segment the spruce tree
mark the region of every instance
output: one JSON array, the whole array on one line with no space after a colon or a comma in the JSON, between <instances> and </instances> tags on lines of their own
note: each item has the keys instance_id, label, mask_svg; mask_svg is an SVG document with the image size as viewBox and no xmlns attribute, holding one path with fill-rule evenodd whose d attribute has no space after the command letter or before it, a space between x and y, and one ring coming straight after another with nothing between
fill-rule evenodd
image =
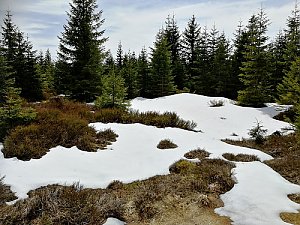
<instances>
[{"instance_id":1,"label":"spruce tree","mask_svg":"<svg viewBox=\"0 0 300 225\"><path fill-rule=\"evenodd\" d=\"M92 101L99 92L100 94L101 82L101 76L103 68L103 61L105 57L105 53L103 45L107 39L103 38L104 30L99 30L105 20L101 19L102 11L96 12L98 6L96 0L73 0L70 4L70 11L68 14L68 23L64 27L64 31L59 38L60 41L58 55L58 60L57 79L59 80L59 84L65 93L69 93L72 98L82 101Z\"/></svg>"},{"instance_id":2,"label":"spruce tree","mask_svg":"<svg viewBox=\"0 0 300 225\"><path fill-rule=\"evenodd\" d=\"M113 66L110 70L108 75L104 75L102 78L102 95L98 97L97 98L95 102L96 107L101 108L125 108L129 106L129 102L125 100L126 96L126 90L124 78L119 74L115 73L114 67Z\"/></svg>"},{"instance_id":3,"label":"spruce tree","mask_svg":"<svg viewBox=\"0 0 300 225\"><path fill-rule=\"evenodd\" d=\"M234 35L233 46L233 53L231 56L231 63L232 73L231 82L229 83L229 87L231 95L232 96L227 96L232 99L236 99L238 95L238 91L243 89L243 85L238 76L242 73L241 69L242 65L242 62L246 61L245 58L246 46L248 46L249 42L249 38L247 32L240 22L236 31Z\"/></svg>"},{"instance_id":4,"label":"spruce tree","mask_svg":"<svg viewBox=\"0 0 300 225\"><path fill-rule=\"evenodd\" d=\"M167 41L170 53L171 59L171 71L172 75L174 78L174 82L178 89L183 89L184 86L186 81L183 64L183 60L180 53L181 52L180 35L179 29L174 15L172 17L168 16L166 22L166 27L164 31L164 35Z\"/></svg>"},{"instance_id":5,"label":"spruce tree","mask_svg":"<svg viewBox=\"0 0 300 225\"><path fill-rule=\"evenodd\" d=\"M130 51L127 55L126 53L123 59L123 66L120 72L121 76L123 77L125 81L125 85L127 89L127 95L128 99L132 99L138 96L139 94L138 80L137 61L134 53L131 54Z\"/></svg>"},{"instance_id":6,"label":"spruce tree","mask_svg":"<svg viewBox=\"0 0 300 225\"><path fill-rule=\"evenodd\" d=\"M160 31L158 35L154 44L154 48L152 49L151 58L150 71L151 77L151 81L149 87L151 91L151 97L159 97L169 95L175 93L176 87L174 84L174 79L172 75L172 71L171 56L167 39L165 37L161 31Z\"/></svg>"},{"instance_id":7,"label":"spruce tree","mask_svg":"<svg viewBox=\"0 0 300 225\"><path fill-rule=\"evenodd\" d=\"M300 104L300 57L298 57L292 64L290 70L284 78L281 84L278 85L279 98L279 102L283 104L289 104L296 105Z\"/></svg>"},{"instance_id":8,"label":"spruce tree","mask_svg":"<svg viewBox=\"0 0 300 225\"><path fill-rule=\"evenodd\" d=\"M2 54L7 60L8 65L12 70L15 81L16 87L20 88L21 92L21 96L27 99L27 100L34 101L42 99L42 93L40 79L38 76L36 69L36 59L35 55L36 53L33 49L32 45L29 40L24 38L24 35L17 27L12 21L12 15L8 11L4 20L4 24L2 27L1 56Z\"/></svg>"},{"instance_id":9,"label":"spruce tree","mask_svg":"<svg viewBox=\"0 0 300 225\"><path fill-rule=\"evenodd\" d=\"M217 46L212 62L213 67L214 67L213 71L214 71L213 77L215 78L215 82L211 88L215 90L214 91L213 95L218 96L231 97L231 92L230 85L233 79L232 78L231 70L230 53L230 46L229 42L226 38L224 33L222 33L218 39L217 42Z\"/></svg>"},{"instance_id":10,"label":"spruce tree","mask_svg":"<svg viewBox=\"0 0 300 225\"><path fill-rule=\"evenodd\" d=\"M182 51L183 57L185 61L187 74L187 79L189 80L189 84L188 86L194 90L193 86L191 81L195 79L198 73L197 72L196 63L197 65L197 59L199 51L198 52L200 42L201 34L201 29L196 20L195 16L193 15L183 33L182 38Z\"/></svg>"},{"instance_id":11,"label":"spruce tree","mask_svg":"<svg viewBox=\"0 0 300 225\"><path fill-rule=\"evenodd\" d=\"M138 58L137 64L138 64L137 70L138 72L138 80L140 91L140 96L143 97L149 97L150 95L149 91L150 75L149 67L148 56L147 52L145 48L143 48Z\"/></svg>"},{"instance_id":12,"label":"spruce tree","mask_svg":"<svg viewBox=\"0 0 300 225\"><path fill-rule=\"evenodd\" d=\"M268 37L266 35L267 28L269 21L266 17L266 15L262 9L261 9L260 13L251 17L247 26L247 34L249 38L249 43L246 47L246 50L244 54L245 60L242 64L242 74L240 74L240 78L243 83L245 88L238 92L238 100L241 105L260 107L266 102L270 101L270 87L269 83L271 67L270 66L270 55L267 49L267 41Z\"/></svg>"},{"instance_id":13,"label":"spruce tree","mask_svg":"<svg viewBox=\"0 0 300 225\"><path fill-rule=\"evenodd\" d=\"M0 55L0 105L4 103L6 101L7 95L11 88L14 88L15 83L14 81L13 74L11 69L8 65L6 60L5 57Z\"/></svg>"}]
</instances>

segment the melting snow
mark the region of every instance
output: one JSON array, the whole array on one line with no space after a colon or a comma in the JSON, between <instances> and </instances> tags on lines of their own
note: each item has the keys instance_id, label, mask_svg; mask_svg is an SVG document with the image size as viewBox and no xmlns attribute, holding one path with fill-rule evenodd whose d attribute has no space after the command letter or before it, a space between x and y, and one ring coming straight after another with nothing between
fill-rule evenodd
<instances>
[{"instance_id":1,"label":"melting snow","mask_svg":"<svg viewBox=\"0 0 300 225\"><path fill-rule=\"evenodd\" d=\"M257 150L228 145L219 140L225 138L247 138L249 129L254 126L256 121L261 121L263 126L268 129L268 134L289 126L289 124L272 119L282 108L274 104L270 104L266 107L258 109L235 106L232 101L224 98L214 98L190 94L180 94L151 100L141 98L133 99L131 108L141 111L158 111L162 112L169 111L176 112L182 119L195 121L198 125L197 129L204 131L199 133L173 128L167 128L163 129L139 124L109 124L97 123L89 124L99 130L110 128L119 135L116 142L109 146L109 150L94 153L81 151L75 147L67 148L59 146L50 150L47 154L40 159L35 159L25 162L15 159L5 159L0 151L0 174L6 176L4 182L10 185L19 198L26 198L28 191L44 185L57 183L62 184L71 184L78 181L87 188L105 187L113 180L119 180L125 182L129 182L139 179L144 179L159 174L167 174L169 166L176 161L182 158L185 153L196 148L202 148L211 153L210 158L222 158L222 154L226 152L237 154L242 153L257 155L261 160L273 159L272 157ZM257 162L250 163L236 163L237 167L233 171L234 177L237 182L232 190L221 196L225 206L216 210L218 214L228 216L232 219L234 224L250 225L255 224L286 224L278 217L281 211L294 212L300 208L299 204L294 203L287 198L287 194L300 192L300 186L291 184L263 163ZM160 150L155 147L159 141L166 138L170 139L179 146L174 150ZM225 104L223 107L209 107L210 100L223 100ZM239 136L230 136L234 133ZM115 220L111 218L108 222Z\"/></svg>"}]
</instances>

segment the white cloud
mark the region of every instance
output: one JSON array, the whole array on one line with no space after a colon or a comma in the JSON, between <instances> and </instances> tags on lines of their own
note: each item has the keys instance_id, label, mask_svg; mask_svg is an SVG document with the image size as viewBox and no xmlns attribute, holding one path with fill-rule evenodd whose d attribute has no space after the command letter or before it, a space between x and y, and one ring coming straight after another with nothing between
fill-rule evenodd
<instances>
[{"instance_id":1,"label":"white cloud","mask_svg":"<svg viewBox=\"0 0 300 225\"><path fill-rule=\"evenodd\" d=\"M174 14L181 32L184 30L189 19L194 14L202 27L207 26L210 30L214 24L220 32L224 31L229 38L231 38L240 20L245 25L252 14L258 12L262 2L271 21L269 29L269 36L274 37L279 30L285 27L286 19L290 15L294 5L294 0L290 0L280 1L280 4L270 0L232 0L234 1L217 0L167 1L150 0L148 1L123 1L99 0L99 9L103 9L103 16L106 20L102 28L106 29L105 36L110 38L106 45L106 49L110 49L115 55L119 40L122 41L123 47L125 51L131 50L139 53L143 46L147 48L153 45L158 30L163 26L167 16ZM56 53L58 41L57 37L63 29L67 17L65 12L69 10L68 1L56 0L0 0L4 4L0 15L3 19L4 9L11 9L14 15L13 19L22 31L29 34L30 39L33 43L35 48L45 50L47 44L52 54Z\"/></svg>"}]
</instances>

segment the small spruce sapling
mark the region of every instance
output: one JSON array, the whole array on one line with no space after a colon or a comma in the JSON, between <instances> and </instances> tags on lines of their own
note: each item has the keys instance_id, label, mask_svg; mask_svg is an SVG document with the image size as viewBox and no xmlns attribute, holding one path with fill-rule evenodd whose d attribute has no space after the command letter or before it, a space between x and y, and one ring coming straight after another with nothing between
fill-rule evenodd
<instances>
[{"instance_id":1,"label":"small spruce sapling","mask_svg":"<svg viewBox=\"0 0 300 225\"><path fill-rule=\"evenodd\" d=\"M256 144L261 144L265 141L265 137L264 137L267 132L267 129L263 129L263 125L261 125L261 122L256 121L256 126L255 126L251 129L250 129L248 134L254 139Z\"/></svg>"}]
</instances>

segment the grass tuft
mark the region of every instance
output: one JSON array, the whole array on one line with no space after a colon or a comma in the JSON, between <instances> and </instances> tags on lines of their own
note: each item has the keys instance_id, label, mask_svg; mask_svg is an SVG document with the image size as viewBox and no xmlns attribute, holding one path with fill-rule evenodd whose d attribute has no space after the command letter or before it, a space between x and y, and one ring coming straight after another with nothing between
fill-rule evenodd
<instances>
[{"instance_id":1,"label":"grass tuft","mask_svg":"<svg viewBox=\"0 0 300 225\"><path fill-rule=\"evenodd\" d=\"M210 100L209 105L211 107L219 107L224 106L224 101L222 100Z\"/></svg>"},{"instance_id":2,"label":"grass tuft","mask_svg":"<svg viewBox=\"0 0 300 225\"><path fill-rule=\"evenodd\" d=\"M256 161L260 161L260 160L256 155L240 154L235 155L231 153L224 153L222 156L226 159L230 161L243 162L249 162Z\"/></svg>"},{"instance_id":3,"label":"grass tuft","mask_svg":"<svg viewBox=\"0 0 300 225\"><path fill-rule=\"evenodd\" d=\"M157 146L157 148L162 149L173 149L179 147L169 139L163 139L165 140L161 140Z\"/></svg>"},{"instance_id":4,"label":"grass tuft","mask_svg":"<svg viewBox=\"0 0 300 225\"><path fill-rule=\"evenodd\" d=\"M185 154L184 157L186 157L188 159L197 159L201 160L205 158L209 157L210 153L209 153L203 149L197 148L199 149L193 150Z\"/></svg>"}]
</instances>

